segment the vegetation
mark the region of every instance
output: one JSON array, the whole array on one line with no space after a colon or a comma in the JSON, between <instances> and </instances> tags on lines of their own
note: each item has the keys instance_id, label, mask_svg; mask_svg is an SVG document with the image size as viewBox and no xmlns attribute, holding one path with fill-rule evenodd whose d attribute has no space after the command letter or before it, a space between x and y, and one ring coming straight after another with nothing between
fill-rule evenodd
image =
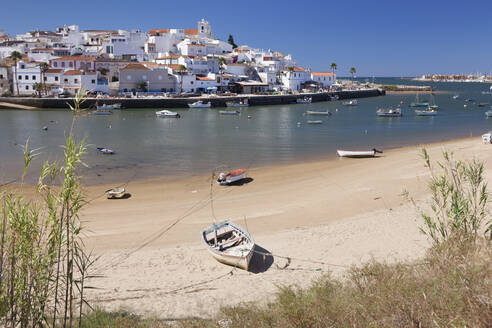
<instances>
[{"instance_id":1,"label":"vegetation","mask_svg":"<svg viewBox=\"0 0 492 328\"><path fill-rule=\"evenodd\" d=\"M234 39L232 35L229 35L228 40L228 42L231 46L232 44L233 49L237 48L238 47L237 45L234 41Z\"/></svg>"},{"instance_id":2,"label":"vegetation","mask_svg":"<svg viewBox=\"0 0 492 328\"><path fill-rule=\"evenodd\" d=\"M180 75L179 92L177 93L181 94L182 93L183 81L183 75L187 73L187 69L186 66L182 65L179 65L178 71L179 77Z\"/></svg>"},{"instance_id":3,"label":"vegetation","mask_svg":"<svg viewBox=\"0 0 492 328\"><path fill-rule=\"evenodd\" d=\"M354 75L356 72L356 71L355 67L351 67L350 69L350 73L352 76L352 80L354 80Z\"/></svg>"},{"instance_id":4,"label":"vegetation","mask_svg":"<svg viewBox=\"0 0 492 328\"><path fill-rule=\"evenodd\" d=\"M14 78L16 87L17 95L18 97L19 95L19 89L17 71L17 61L21 59L22 59L22 57L21 53L17 51L13 51L10 56L14 61L14 66L13 64L14 70Z\"/></svg>"},{"instance_id":5,"label":"vegetation","mask_svg":"<svg viewBox=\"0 0 492 328\"><path fill-rule=\"evenodd\" d=\"M331 70L332 68L332 73L335 74L335 70L337 70L337 64L334 62L333 61L330 65Z\"/></svg>"},{"instance_id":6,"label":"vegetation","mask_svg":"<svg viewBox=\"0 0 492 328\"><path fill-rule=\"evenodd\" d=\"M76 117L80 112L80 106L84 101L84 94L79 93L75 99L73 108L74 116L71 129L64 148L64 164L46 162L43 166L37 185L37 195L41 202L29 200L8 190L1 190L0 207L1 212L0 233L0 327L72 327L76 319L81 317L84 304L84 289L89 278L88 271L94 260L85 252L80 238L82 230L78 215L85 202L81 189L80 179L76 172L85 151L84 142L76 143L72 132ZM39 149L30 149L28 140L24 148L24 171L20 180L22 185L31 161L38 155ZM61 179L61 185L54 184Z\"/></svg>"}]
</instances>

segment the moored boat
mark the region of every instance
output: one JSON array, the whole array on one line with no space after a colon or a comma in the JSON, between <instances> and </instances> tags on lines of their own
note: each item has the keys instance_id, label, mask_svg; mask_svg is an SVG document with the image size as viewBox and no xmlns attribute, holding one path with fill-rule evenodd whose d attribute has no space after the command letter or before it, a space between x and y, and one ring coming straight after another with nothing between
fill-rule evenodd
<instances>
[{"instance_id":1,"label":"moored boat","mask_svg":"<svg viewBox=\"0 0 492 328\"><path fill-rule=\"evenodd\" d=\"M306 111L306 114L309 115L323 115L328 116L332 115L332 113L328 111Z\"/></svg>"},{"instance_id":2,"label":"moored boat","mask_svg":"<svg viewBox=\"0 0 492 328\"><path fill-rule=\"evenodd\" d=\"M321 120L309 120L308 119L307 124L321 124L324 122Z\"/></svg>"},{"instance_id":3,"label":"moored boat","mask_svg":"<svg viewBox=\"0 0 492 328\"><path fill-rule=\"evenodd\" d=\"M332 101L336 101L339 100L339 96L337 95L333 95L335 96L330 96L330 100Z\"/></svg>"},{"instance_id":4,"label":"moored boat","mask_svg":"<svg viewBox=\"0 0 492 328\"><path fill-rule=\"evenodd\" d=\"M219 174L217 181L218 184L223 185L228 185L230 184L238 181L245 178L246 174L246 171L242 169L238 169L230 172L225 173L223 172Z\"/></svg>"},{"instance_id":5,"label":"moored boat","mask_svg":"<svg viewBox=\"0 0 492 328\"><path fill-rule=\"evenodd\" d=\"M97 110L100 110L105 111L110 110L121 109L121 104L119 103L115 103L117 104L108 104L98 105L96 106Z\"/></svg>"},{"instance_id":6,"label":"moored boat","mask_svg":"<svg viewBox=\"0 0 492 328\"><path fill-rule=\"evenodd\" d=\"M179 113L170 111L168 110L160 110L162 111L157 111L156 114L159 117L168 117L175 118L179 118L182 116Z\"/></svg>"},{"instance_id":7,"label":"moored boat","mask_svg":"<svg viewBox=\"0 0 492 328\"><path fill-rule=\"evenodd\" d=\"M95 115L111 115L112 113L112 111L110 110L98 110L100 109L92 111L92 114Z\"/></svg>"},{"instance_id":8,"label":"moored boat","mask_svg":"<svg viewBox=\"0 0 492 328\"><path fill-rule=\"evenodd\" d=\"M219 114L224 115L238 115L240 112L236 110L221 110L220 109Z\"/></svg>"},{"instance_id":9,"label":"moored boat","mask_svg":"<svg viewBox=\"0 0 492 328\"><path fill-rule=\"evenodd\" d=\"M252 236L246 231L237 225L227 220L213 225L201 231L201 239L207 249L218 262L240 268L247 271L252 257L253 256L255 244Z\"/></svg>"},{"instance_id":10,"label":"moored boat","mask_svg":"<svg viewBox=\"0 0 492 328\"><path fill-rule=\"evenodd\" d=\"M385 110L385 109L380 108L377 112L377 115L380 117L400 117L402 116L401 109L399 108Z\"/></svg>"},{"instance_id":11,"label":"moored boat","mask_svg":"<svg viewBox=\"0 0 492 328\"><path fill-rule=\"evenodd\" d=\"M188 106L190 108L211 108L211 102L205 103L201 100L200 100L193 103L189 103Z\"/></svg>"},{"instance_id":12,"label":"moored boat","mask_svg":"<svg viewBox=\"0 0 492 328\"><path fill-rule=\"evenodd\" d=\"M417 91L416 97L416 101L411 103L409 106L412 107L426 107L430 105L430 103L426 101L420 101L419 98L419 94Z\"/></svg>"},{"instance_id":13,"label":"moored boat","mask_svg":"<svg viewBox=\"0 0 492 328\"><path fill-rule=\"evenodd\" d=\"M491 105L487 102L482 102L477 105L479 107L485 107Z\"/></svg>"},{"instance_id":14,"label":"moored boat","mask_svg":"<svg viewBox=\"0 0 492 328\"><path fill-rule=\"evenodd\" d=\"M427 109L425 110L415 110L416 117L417 116L436 116L437 114L437 110Z\"/></svg>"},{"instance_id":15,"label":"moored boat","mask_svg":"<svg viewBox=\"0 0 492 328\"><path fill-rule=\"evenodd\" d=\"M247 99L243 99L245 100L234 102L236 101L232 101L226 102L226 106L229 107L248 107L249 105L248 101Z\"/></svg>"},{"instance_id":16,"label":"moored boat","mask_svg":"<svg viewBox=\"0 0 492 328\"><path fill-rule=\"evenodd\" d=\"M114 154L114 151L110 149L102 147L96 147L95 150L101 153L106 154Z\"/></svg>"},{"instance_id":17,"label":"moored boat","mask_svg":"<svg viewBox=\"0 0 492 328\"><path fill-rule=\"evenodd\" d=\"M377 153L381 153L383 152L378 150L374 148L371 150L361 150L363 151L355 150L337 150L337 152L338 156L343 157L361 158L366 157L374 157Z\"/></svg>"},{"instance_id":18,"label":"moored boat","mask_svg":"<svg viewBox=\"0 0 492 328\"><path fill-rule=\"evenodd\" d=\"M354 100L350 100L342 103L343 105L348 106L354 106L358 105L358 103L356 99L352 99Z\"/></svg>"},{"instance_id":19,"label":"moored boat","mask_svg":"<svg viewBox=\"0 0 492 328\"><path fill-rule=\"evenodd\" d=\"M310 97L304 97L302 98L297 98L296 101L299 105L300 104L312 103L312 98Z\"/></svg>"},{"instance_id":20,"label":"moored boat","mask_svg":"<svg viewBox=\"0 0 492 328\"><path fill-rule=\"evenodd\" d=\"M487 95L492 95L492 85L489 90L490 91L482 91L482 94Z\"/></svg>"},{"instance_id":21,"label":"moored boat","mask_svg":"<svg viewBox=\"0 0 492 328\"><path fill-rule=\"evenodd\" d=\"M105 195L106 194L108 199L120 198L124 196L125 194L125 188L121 187L117 187L115 188L109 189L105 191Z\"/></svg>"},{"instance_id":22,"label":"moored boat","mask_svg":"<svg viewBox=\"0 0 492 328\"><path fill-rule=\"evenodd\" d=\"M489 110L485 112L486 117L492 117L492 110Z\"/></svg>"},{"instance_id":23,"label":"moored boat","mask_svg":"<svg viewBox=\"0 0 492 328\"><path fill-rule=\"evenodd\" d=\"M453 96L452 99L456 100L456 98L457 100L460 96L457 94Z\"/></svg>"}]
</instances>

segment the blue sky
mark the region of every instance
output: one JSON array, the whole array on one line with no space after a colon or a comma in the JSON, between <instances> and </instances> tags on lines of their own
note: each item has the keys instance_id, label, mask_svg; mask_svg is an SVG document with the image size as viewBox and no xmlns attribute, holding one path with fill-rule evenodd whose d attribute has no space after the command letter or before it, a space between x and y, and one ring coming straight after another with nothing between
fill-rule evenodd
<instances>
[{"instance_id":1,"label":"blue sky","mask_svg":"<svg viewBox=\"0 0 492 328\"><path fill-rule=\"evenodd\" d=\"M111 0L57 1L50 0L40 1L25 0L21 1L2 1L0 28L13 35L34 29L51 29L64 24L78 24L81 29L129 29L138 28L146 32L151 28L195 28L196 22L203 18L209 21L216 37L226 40L229 34L233 35L237 43L259 48L270 49L292 54L299 64L317 71L327 71L331 62L338 63L338 75L347 75L350 67L355 66L358 76L413 76L425 73L470 73L478 71L488 73L492 72L492 1L443 1L439 0L391 1L325 1L255 1L199 1L193 0L179 1L145 0L128 2Z\"/></svg>"}]
</instances>

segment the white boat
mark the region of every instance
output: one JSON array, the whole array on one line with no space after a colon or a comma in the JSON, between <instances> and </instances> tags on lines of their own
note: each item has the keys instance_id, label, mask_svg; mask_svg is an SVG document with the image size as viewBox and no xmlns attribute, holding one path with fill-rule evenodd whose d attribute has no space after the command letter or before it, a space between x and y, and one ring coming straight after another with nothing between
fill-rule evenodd
<instances>
[{"instance_id":1,"label":"white boat","mask_svg":"<svg viewBox=\"0 0 492 328\"><path fill-rule=\"evenodd\" d=\"M361 151L343 150L337 150L338 156L343 157L361 158L366 157L373 157L378 153L382 153L382 151L380 151L374 148L375 149L365 151Z\"/></svg>"},{"instance_id":2,"label":"white boat","mask_svg":"<svg viewBox=\"0 0 492 328\"><path fill-rule=\"evenodd\" d=\"M232 101L226 102L226 106L229 107L248 107L249 105L248 101L249 100L245 99L244 100L237 102Z\"/></svg>"},{"instance_id":3,"label":"white boat","mask_svg":"<svg viewBox=\"0 0 492 328\"><path fill-rule=\"evenodd\" d=\"M489 90L490 91L482 91L482 94L487 95L492 95L492 85Z\"/></svg>"},{"instance_id":4,"label":"white boat","mask_svg":"<svg viewBox=\"0 0 492 328\"><path fill-rule=\"evenodd\" d=\"M323 115L328 116L332 115L332 113L328 111L306 111L306 114L309 115Z\"/></svg>"},{"instance_id":5,"label":"white boat","mask_svg":"<svg viewBox=\"0 0 492 328\"><path fill-rule=\"evenodd\" d=\"M452 99L456 100L456 98L457 100L460 96L457 94L453 96Z\"/></svg>"},{"instance_id":6,"label":"white boat","mask_svg":"<svg viewBox=\"0 0 492 328\"><path fill-rule=\"evenodd\" d=\"M312 98L310 97L305 97L303 98L297 98L296 101L298 104L307 104L312 103Z\"/></svg>"},{"instance_id":7,"label":"white boat","mask_svg":"<svg viewBox=\"0 0 492 328\"><path fill-rule=\"evenodd\" d=\"M240 112L236 110L233 111L229 110L221 110L220 109L219 114L224 115L238 115Z\"/></svg>"},{"instance_id":8,"label":"white boat","mask_svg":"<svg viewBox=\"0 0 492 328\"><path fill-rule=\"evenodd\" d=\"M156 114L159 117L168 117L179 118L181 117L179 113L170 111L168 110L160 110L162 111L157 111Z\"/></svg>"},{"instance_id":9,"label":"white boat","mask_svg":"<svg viewBox=\"0 0 492 328\"><path fill-rule=\"evenodd\" d=\"M240 169L226 173L223 172L219 174L217 181L218 184L223 185L227 185L245 178L246 174L245 170L241 169Z\"/></svg>"},{"instance_id":10,"label":"white boat","mask_svg":"<svg viewBox=\"0 0 492 328\"><path fill-rule=\"evenodd\" d=\"M381 108L377 111L377 115L380 117L401 117L402 115L400 108L386 110Z\"/></svg>"},{"instance_id":11,"label":"white boat","mask_svg":"<svg viewBox=\"0 0 492 328\"><path fill-rule=\"evenodd\" d=\"M106 194L108 199L120 198L124 196L125 194L125 188L121 187L116 187L118 188L114 188L106 190Z\"/></svg>"},{"instance_id":12,"label":"white boat","mask_svg":"<svg viewBox=\"0 0 492 328\"><path fill-rule=\"evenodd\" d=\"M96 147L95 150L101 153L106 154L110 154L110 155L114 154L114 151L110 149L102 147Z\"/></svg>"},{"instance_id":13,"label":"white boat","mask_svg":"<svg viewBox=\"0 0 492 328\"><path fill-rule=\"evenodd\" d=\"M117 104L108 104L98 105L96 106L97 110L101 110L106 111L110 110L121 109L121 104L119 103L115 103Z\"/></svg>"},{"instance_id":14,"label":"white boat","mask_svg":"<svg viewBox=\"0 0 492 328\"><path fill-rule=\"evenodd\" d=\"M207 249L218 262L240 268L247 271L254 252L255 243L251 235L236 224L235 224L227 220L213 225L201 231L201 239Z\"/></svg>"},{"instance_id":15,"label":"white boat","mask_svg":"<svg viewBox=\"0 0 492 328\"><path fill-rule=\"evenodd\" d=\"M347 101L342 103L343 105L348 106L354 106L358 105L358 103L356 99L352 99L354 100Z\"/></svg>"},{"instance_id":16,"label":"white boat","mask_svg":"<svg viewBox=\"0 0 492 328\"><path fill-rule=\"evenodd\" d=\"M417 116L436 116L437 114L437 110L429 109L425 109L427 110L415 110L416 117Z\"/></svg>"},{"instance_id":17,"label":"white boat","mask_svg":"<svg viewBox=\"0 0 492 328\"><path fill-rule=\"evenodd\" d=\"M335 96L330 96L330 100L333 101L339 100L339 96L337 95L333 95Z\"/></svg>"},{"instance_id":18,"label":"white boat","mask_svg":"<svg viewBox=\"0 0 492 328\"><path fill-rule=\"evenodd\" d=\"M482 139L483 143L489 144L492 143L492 132L489 131L488 133L482 135Z\"/></svg>"},{"instance_id":19,"label":"white boat","mask_svg":"<svg viewBox=\"0 0 492 328\"><path fill-rule=\"evenodd\" d=\"M193 103L188 104L188 107L191 108L211 108L211 102L205 103L201 100L200 100Z\"/></svg>"},{"instance_id":20,"label":"white boat","mask_svg":"<svg viewBox=\"0 0 492 328\"><path fill-rule=\"evenodd\" d=\"M324 122L321 120L308 120L307 123L310 124L321 124Z\"/></svg>"},{"instance_id":21,"label":"white boat","mask_svg":"<svg viewBox=\"0 0 492 328\"><path fill-rule=\"evenodd\" d=\"M485 112L486 117L492 117L492 110L489 110Z\"/></svg>"}]
</instances>

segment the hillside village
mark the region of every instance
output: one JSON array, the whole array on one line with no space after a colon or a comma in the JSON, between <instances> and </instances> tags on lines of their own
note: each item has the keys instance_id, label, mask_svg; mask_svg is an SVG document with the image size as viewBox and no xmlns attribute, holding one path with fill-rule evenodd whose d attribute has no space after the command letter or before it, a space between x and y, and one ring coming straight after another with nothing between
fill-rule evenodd
<instances>
[{"instance_id":1,"label":"hillside village","mask_svg":"<svg viewBox=\"0 0 492 328\"><path fill-rule=\"evenodd\" d=\"M0 95L29 96L48 96L73 95L81 89L94 94L133 96L218 93L263 94L278 92L299 92L306 89L313 91L329 90L336 81L335 71L336 66L325 72L314 72L307 68L298 66L293 57L276 51L257 49L246 46L236 46L231 35L227 42L215 38L209 23L203 18L194 29L170 28L151 29L147 32L136 30L80 30L77 25L59 27L54 31L32 31L12 37L0 31Z\"/></svg>"}]
</instances>

